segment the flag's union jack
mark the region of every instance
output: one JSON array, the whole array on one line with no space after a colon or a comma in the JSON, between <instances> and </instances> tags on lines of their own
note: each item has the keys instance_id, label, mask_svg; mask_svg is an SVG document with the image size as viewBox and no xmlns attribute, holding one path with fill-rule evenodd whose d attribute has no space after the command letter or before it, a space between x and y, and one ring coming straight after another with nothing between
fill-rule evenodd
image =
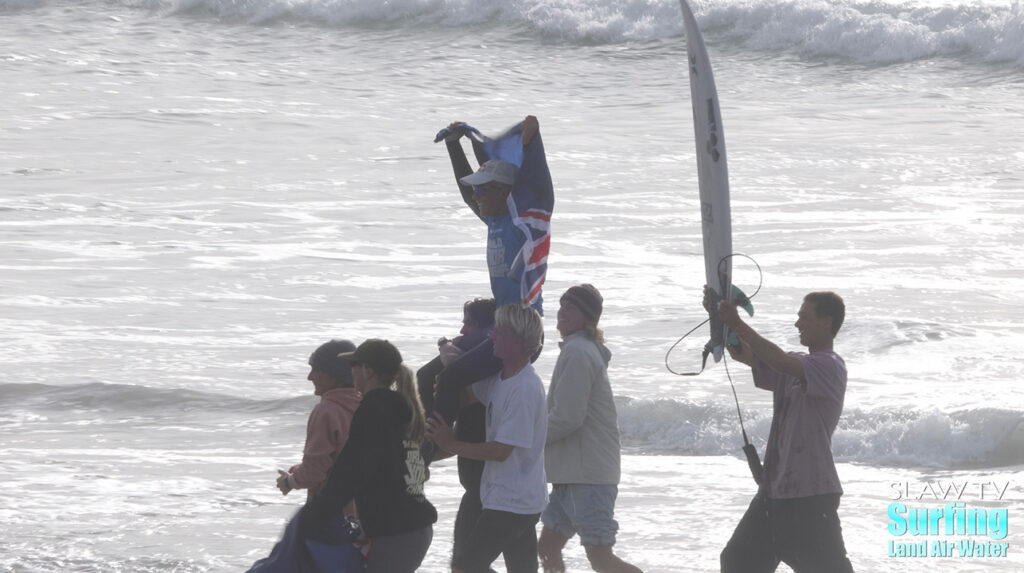
<instances>
[{"instance_id":1,"label":"flag's union jack","mask_svg":"<svg viewBox=\"0 0 1024 573\"><path fill-rule=\"evenodd\" d=\"M442 141L454 128L463 132L472 142L475 154L480 163L493 159L500 159L518 165L519 172L508 199L508 205L514 226L525 235L524 244L514 258L511 268L521 273L519 280L520 304L539 307L539 300L546 273L551 241L550 221L554 203L553 187L540 134L536 133L526 146L521 143L523 124L519 123L500 136L492 138L485 136L478 130L466 124L442 129L435 138L435 142Z\"/></svg>"}]
</instances>

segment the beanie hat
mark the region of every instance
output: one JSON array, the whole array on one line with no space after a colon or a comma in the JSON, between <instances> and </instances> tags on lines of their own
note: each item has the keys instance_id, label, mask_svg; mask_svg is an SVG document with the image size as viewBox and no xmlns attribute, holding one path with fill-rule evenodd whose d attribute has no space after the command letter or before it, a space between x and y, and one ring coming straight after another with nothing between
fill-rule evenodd
<instances>
[{"instance_id":1,"label":"beanie hat","mask_svg":"<svg viewBox=\"0 0 1024 573\"><path fill-rule=\"evenodd\" d=\"M571 287L563 294L560 300L564 301L568 300L577 306L581 310L585 317L596 324L599 320L603 310L603 298L599 291L591 284L586 283Z\"/></svg>"}]
</instances>

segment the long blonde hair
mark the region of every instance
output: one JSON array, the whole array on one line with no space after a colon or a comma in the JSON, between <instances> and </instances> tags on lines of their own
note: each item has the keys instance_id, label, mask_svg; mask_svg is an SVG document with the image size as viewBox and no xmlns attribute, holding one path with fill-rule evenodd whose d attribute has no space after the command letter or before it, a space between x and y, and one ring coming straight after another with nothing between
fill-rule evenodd
<instances>
[{"instance_id":1,"label":"long blonde hair","mask_svg":"<svg viewBox=\"0 0 1024 573\"><path fill-rule=\"evenodd\" d=\"M583 329L585 336L592 341L602 344L606 342L604 331L594 322L586 319Z\"/></svg>"},{"instance_id":2,"label":"long blonde hair","mask_svg":"<svg viewBox=\"0 0 1024 573\"><path fill-rule=\"evenodd\" d=\"M396 391L407 400L412 410L412 417L407 434L408 439L418 443L424 439L425 431L425 413L417 389L415 381L415 375L409 367L402 363L399 368L394 381Z\"/></svg>"}]
</instances>

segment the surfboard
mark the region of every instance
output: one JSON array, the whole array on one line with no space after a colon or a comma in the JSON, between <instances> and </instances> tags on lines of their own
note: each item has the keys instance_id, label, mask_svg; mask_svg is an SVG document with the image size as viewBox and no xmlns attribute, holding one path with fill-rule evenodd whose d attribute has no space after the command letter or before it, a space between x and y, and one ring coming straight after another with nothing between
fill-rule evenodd
<instances>
[{"instance_id":1,"label":"surfboard","mask_svg":"<svg viewBox=\"0 0 1024 573\"><path fill-rule=\"evenodd\" d=\"M698 172L705 273L705 279L710 291L710 339L705 348L705 359L710 352L716 362L721 360L728 335L727 329L720 319L717 309L718 302L723 299L732 301L732 245L728 171L724 133L716 86L705 44L694 15L686 0L680 0L683 14Z\"/></svg>"}]
</instances>

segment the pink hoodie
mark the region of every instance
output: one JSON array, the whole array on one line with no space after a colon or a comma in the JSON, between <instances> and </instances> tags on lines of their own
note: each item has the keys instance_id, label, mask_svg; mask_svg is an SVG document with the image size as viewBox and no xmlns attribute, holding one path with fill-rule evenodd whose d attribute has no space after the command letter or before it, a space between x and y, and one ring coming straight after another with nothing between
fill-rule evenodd
<instances>
[{"instance_id":1,"label":"pink hoodie","mask_svg":"<svg viewBox=\"0 0 1024 573\"><path fill-rule=\"evenodd\" d=\"M307 425L307 436L301 464L291 468L289 482L294 489L307 488L309 496L315 494L324 484L335 460L347 441L352 417L361 400L361 395L353 388L334 388L321 395L321 402L312 409Z\"/></svg>"}]
</instances>

